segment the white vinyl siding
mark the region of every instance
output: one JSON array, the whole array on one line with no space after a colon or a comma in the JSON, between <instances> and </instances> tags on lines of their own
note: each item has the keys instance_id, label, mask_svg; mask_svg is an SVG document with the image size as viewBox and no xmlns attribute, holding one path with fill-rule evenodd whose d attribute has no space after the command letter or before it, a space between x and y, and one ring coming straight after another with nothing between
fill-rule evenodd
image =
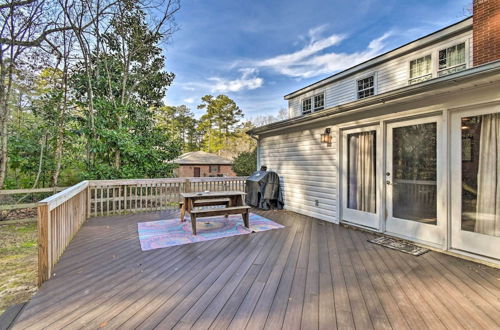
<instances>
[{"instance_id":1,"label":"white vinyl siding","mask_svg":"<svg viewBox=\"0 0 500 330\"><path fill-rule=\"evenodd\" d=\"M336 221L337 203L337 169L336 165L337 143L334 133L332 143L330 147L320 141L320 136L326 128L321 128L262 138L259 145L259 164L268 166L268 170L276 171L280 176L285 202L285 209L332 222Z\"/></svg>"},{"instance_id":2,"label":"white vinyl siding","mask_svg":"<svg viewBox=\"0 0 500 330\"><path fill-rule=\"evenodd\" d=\"M293 117L302 115L302 110L300 100L307 97L311 97L316 94L324 92L325 98L324 109L358 100L356 80L367 77L371 72L376 72L376 89L375 94L380 94L409 85L410 74L409 65L410 61L428 55L432 55L432 72L437 73L438 55L439 51L458 44L465 42L465 56L467 68L471 66L472 60L472 51L469 50L472 44L472 31L468 31L463 33L418 50L393 59L375 66L371 68L321 87L288 100L290 117Z\"/></svg>"}]
</instances>

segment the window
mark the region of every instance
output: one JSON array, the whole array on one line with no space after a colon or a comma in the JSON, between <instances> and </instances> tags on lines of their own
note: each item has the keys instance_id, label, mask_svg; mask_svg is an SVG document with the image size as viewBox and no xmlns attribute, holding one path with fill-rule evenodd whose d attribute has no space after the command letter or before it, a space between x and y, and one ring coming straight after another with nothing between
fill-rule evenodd
<instances>
[{"instance_id":1,"label":"window","mask_svg":"<svg viewBox=\"0 0 500 330\"><path fill-rule=\"evenodd\" d=\"M465 43L461 43L439 51L439 57L438 76L442 76L460 71L466 69L465 52Z\"/></svg>"},{"instance_id":2,"label":"window","mask_svg":"<svg viewBox=\"0 0 500 330\"><path fill-rule=\"evenodd\" d=\"M324 93L319 94L315 95L312 97L306 98L302 100L302 114L308 114L312 112L312 111L316 111L324 109Z\"/></svg>"},{"instance_id":3,"label":"window","mask_svg":"<svg viewBox=\"0 0 500 330\"><path fill-rule=\"evenodd\" d=\"M312 98L307 98L302 101L302 112L303 114L307 114L311 113L312 104L311 99Z\"/></svg>"},{"instance_id":4,"label":"window","mask_svg":"<svg viewBox=\"0 0 500 330\"><path fill-rule=\"evenodd\" d=\"M409 84L418 83L432 78L432 74L431 55L429 55L410 61L410 75Z\"/></svg>"},{"instance_id":5,"label":"window","mask_svg":"<svg viewBox=\"0 0 500 330\"><path fill-rule=\"evenodd\" d=\"M375 94L374 77L373 75L357 81L357 91L358 99L366 98Z\"/></svg>"},{"instance_id":6,"label":"window","mask_svg":"<svg viewBox=\"0 0 500 330\"><path fill-rule=\"evenodd\" d=\"M210 165L209 171L211 172L209 173L215 173L219 172L219 165Z\"/></svg>"},{"instance_id":7,"label":"window","mask_svg":"<svg viewBox=\"0 0 500 330\"><path fill-rule=\"evenodd\" d=\"M314 111L322 110L324 107L324 94L319 94L315 96L314 97Z\"/></svg>"}]
</instances>

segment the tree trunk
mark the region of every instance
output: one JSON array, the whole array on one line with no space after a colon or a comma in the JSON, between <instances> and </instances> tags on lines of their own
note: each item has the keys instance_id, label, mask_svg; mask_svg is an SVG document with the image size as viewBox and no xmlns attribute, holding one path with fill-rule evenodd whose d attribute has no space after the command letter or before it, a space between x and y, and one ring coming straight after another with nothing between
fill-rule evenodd
<instances>
[{"instance_id":1,"label":"tree trunk","mask_svg":"<svg viewBox=\"0 0 500 330\"><path fill-rule=\"evenodd\" d=\"M0 189L2 189L4 184L7 172L7 168L8 156L7 152L8 136L8 128L7 119L2 119L0 125ZM6 111L3 108L2 111Z\"/></svg>"}]
</instances>

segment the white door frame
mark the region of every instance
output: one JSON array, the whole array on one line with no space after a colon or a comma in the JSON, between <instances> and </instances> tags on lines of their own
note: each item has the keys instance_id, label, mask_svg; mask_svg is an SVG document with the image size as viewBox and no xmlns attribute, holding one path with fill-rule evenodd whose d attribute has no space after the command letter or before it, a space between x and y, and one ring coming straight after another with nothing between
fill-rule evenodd
<instances>
[{"instance_id":1,"label":"white door frame","mask_svg":"<svg viewBox=\"0 0 500 330\"><path fill-rule=\"evenodd\" d=\"M450 248L455 249L485 256L497 259L500 259L500 254L499 250L500 244L500 237L496 237L488 235L467 231L461 229L462 213L461 215L462 203L462 152L461 148L462 144L461 129L461 118L465 116L475 116L492 113L500 112L500 104L494 105L484 105L450 112L450 142L451 150L450 154L451 184L451 201L450 205L451 211L451 229Z\"/></svg>"},{"instance_id":2,"label":"white door frame","mask_svg":"<svg viewBox=\"0 0 500 330\"><path fill-rule=\"evenodd\" d=\"M361 127L345 129L341 130L340 134L342 143L341 154L342 164L341 168L342 174L341 197L341 206L342 210L341 215L342 216L341 221L350 223L361 226L370 228L379 231L381 227L383 211L381 203L383 191L382 179L383 177L383 139L380 133L380 125L370 125ZM348 158L347 135L355 133L367 132L370 131L375 131L376 141L375 149L376 172L376 213L371 213L347 208L348 184L347 182L348 178L347 172L348 166Z\"/></svg>"},{"instance_id":3,"label":"white door frame","mask_svg":"<svg viewBox=\"0 0 500 330\"><path fill-rule=\"evenodd\" d=\"M392 129L396 127L401 127L435 122L437 126L436 158L436 185L437 189L436 194L437 204L436 206L437 224L433 225L421 223L416 221L400 219L392 217L392 187L385 186L385 212L386 210L385 232L391 235L396 236L440 248L445 248L446 240L446 196L445 181L446 175L445 170L446 158L444 145L446 136L443 124L442 115L436 115L415 119L403 119L385 124L385 142L386 147L385 160L385 172L391 172L390 177L384 177L384 181L388 180L392 183L392 162L390 159L392 156Z\"/></svg>"}]
</instances>

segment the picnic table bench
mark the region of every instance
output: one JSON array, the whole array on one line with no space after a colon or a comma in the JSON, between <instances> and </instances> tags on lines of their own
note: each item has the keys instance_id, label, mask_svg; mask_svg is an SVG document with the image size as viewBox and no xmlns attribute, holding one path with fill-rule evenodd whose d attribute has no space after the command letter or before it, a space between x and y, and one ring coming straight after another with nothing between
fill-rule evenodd
<instances>
[{"instance_id":1,"label":"picnic table bench","mask_svg":"<svg viewBox=\"0 0 500 330\"><path fill-rule=\"evenodd\" d=\"M197 235L196 224L197 218L208 217L223 215L226 217L230 214L241 214L242 216L245 227L249 228L249 211L250 207L245 205L244 199L245 193L240 191L223 191L219 192L187 193L181 193L183 200L180 204L181 211L180 214L180 220L185 222L185 217L186 211L190 215L193 234ZM210 208L194 209L195 207L210 206L216 206L218 205L225 206L221 208Z\"/></svg>"}]
</instances>

